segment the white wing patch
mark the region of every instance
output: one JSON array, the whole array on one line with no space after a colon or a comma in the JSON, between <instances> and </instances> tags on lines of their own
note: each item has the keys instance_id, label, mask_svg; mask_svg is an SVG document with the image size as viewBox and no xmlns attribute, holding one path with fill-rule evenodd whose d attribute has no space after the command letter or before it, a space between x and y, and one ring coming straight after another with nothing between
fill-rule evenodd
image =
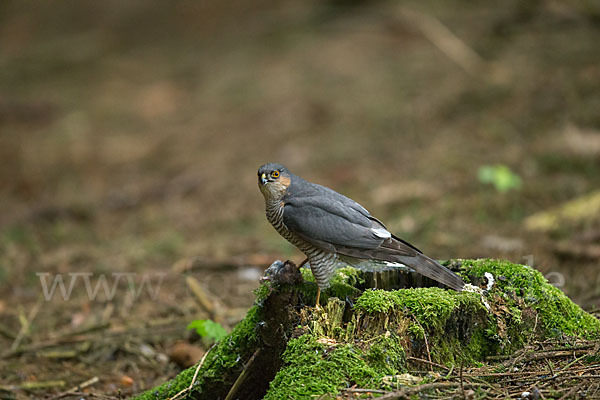
<instances>
[{"instance_id":1,"label":"white wing patch","mask_svg":"<svg viewBox=\"0 0 600 400\"><path fill-rule=\"evenodd\" d=\"M387 239L391 238L392 234L385 229L381 228L371 228L371 231L378 237L383 239Z\"/></svg>"},{"instance_id":2,"label":"white wing patch","mask_svg":"<svg viewBox=\"0 0 600 400\"><path fill-rule=\"evenodd\" d=\"M410 267L406 266L407 265L401 263L393 262L384 261L385 264L390 267L399 268L403 268L410 269Z\"/></svg>"}]
</instances>

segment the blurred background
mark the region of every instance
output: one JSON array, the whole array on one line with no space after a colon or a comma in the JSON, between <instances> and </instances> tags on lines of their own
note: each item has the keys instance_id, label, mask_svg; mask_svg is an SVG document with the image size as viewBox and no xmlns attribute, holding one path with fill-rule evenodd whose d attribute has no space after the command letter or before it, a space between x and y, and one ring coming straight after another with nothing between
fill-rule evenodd
<instances>
[{"instance_id":1,"label":"blurred background","mask_svg":"<svg viewBox=\"0 0 600 400\"><path fill-rule=\"evenodd\" d=\"M600 8L595 1L443 1L229 1L179 2L109 0L48 2L4 1L0 3L0 340L0 391L16 398L39 397L47 393L61 393L86 380L97 378L87 389L111 396L139 392L173 375L202 355L211 337L192 343L186 324L198 318L212 319L228 330L245 315L263 270L276 258L300 262L304 257L275 232L265 219L263 199L257 187L256 169L263 163L276 160L306 179L326 185L360 202L393 231L436 259L498 257L535 266L584 308L592 310L600 305ZM92 289L102 273L112 288L114 273L126 273L112 298L101 289L92 301L80 279L67 301L57 294L46 302L39 273L48 273L48 287L58 274L68 283L73 272L90 272ZM146 276L159 290L155 298L145 293L133 300L127 286L141 285Z\"/></svg>"}]
</instances>

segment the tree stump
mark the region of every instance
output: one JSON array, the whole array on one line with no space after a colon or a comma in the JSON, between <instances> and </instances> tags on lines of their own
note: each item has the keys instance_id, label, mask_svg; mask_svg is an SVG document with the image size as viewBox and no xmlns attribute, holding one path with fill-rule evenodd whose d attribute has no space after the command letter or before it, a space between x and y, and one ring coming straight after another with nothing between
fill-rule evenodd
<instances>
[{"instance_id":1,"label":"tree stump","mask_svg":"<svg viewBox=\"0 0 600 400\"><path fill-rule=\"evenodd\" d=\"M375 390L406 384L399 377L409 369L426 369L434 365L470 364L482 361L487 357L508 354L522 347L530 340L565 335L587 338L600 338L600 321L579 308L558 289L550 285L539 272L529 267L496 260L456 260L443 263L459 273L470 283L471 291L456 292L438 287L431 281L417 276L408 269L387 269L374 271L340 268L332 280L332 287L322 295L322 308L315 308L316 285L309 269L298 270L292 262L275 262L266 272L264 280L256 293L256 301L244 320L207 355L191 390L185 393L187 399L309 399L328 394L333 395L350 386ZM140 395L138 399L170 399L191 384L196 366L180 373L175 379ZM431 286L410 288L414 284Z\"/></svg>"}]
</instances>

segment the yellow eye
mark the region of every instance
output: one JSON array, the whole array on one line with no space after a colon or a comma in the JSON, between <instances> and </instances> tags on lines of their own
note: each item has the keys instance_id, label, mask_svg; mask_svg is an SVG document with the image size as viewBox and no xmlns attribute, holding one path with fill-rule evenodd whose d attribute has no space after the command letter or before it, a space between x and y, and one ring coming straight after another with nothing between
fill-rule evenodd
<instances>
[{"instance_id":1,"label":"yellow eye","mask_svg":"<svg viewBox=\"0 0 600 400\"><path fill-rule=\"evenodd\" d=\"M278 178L280 174L279 171L275 170L276 171L272 171L271 176L273 178Z\"/></svg>"}]
</instances>

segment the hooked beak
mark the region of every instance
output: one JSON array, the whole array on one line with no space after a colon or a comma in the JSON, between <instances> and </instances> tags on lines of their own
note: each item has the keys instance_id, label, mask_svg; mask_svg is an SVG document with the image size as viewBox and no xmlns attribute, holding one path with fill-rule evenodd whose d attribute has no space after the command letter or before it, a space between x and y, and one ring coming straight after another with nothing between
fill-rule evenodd
<instances>
[{"instance_id":1,"label":"hooked beak","mask_svg":"<svg viewBox=\"0 0 600 400\"><path fill-rule=\"evenodd\" d=\"M268 181L265 173L263 173L259 178L259 183L262 185L266 184L267 182Z\"/></svg>"}]
</instances>

